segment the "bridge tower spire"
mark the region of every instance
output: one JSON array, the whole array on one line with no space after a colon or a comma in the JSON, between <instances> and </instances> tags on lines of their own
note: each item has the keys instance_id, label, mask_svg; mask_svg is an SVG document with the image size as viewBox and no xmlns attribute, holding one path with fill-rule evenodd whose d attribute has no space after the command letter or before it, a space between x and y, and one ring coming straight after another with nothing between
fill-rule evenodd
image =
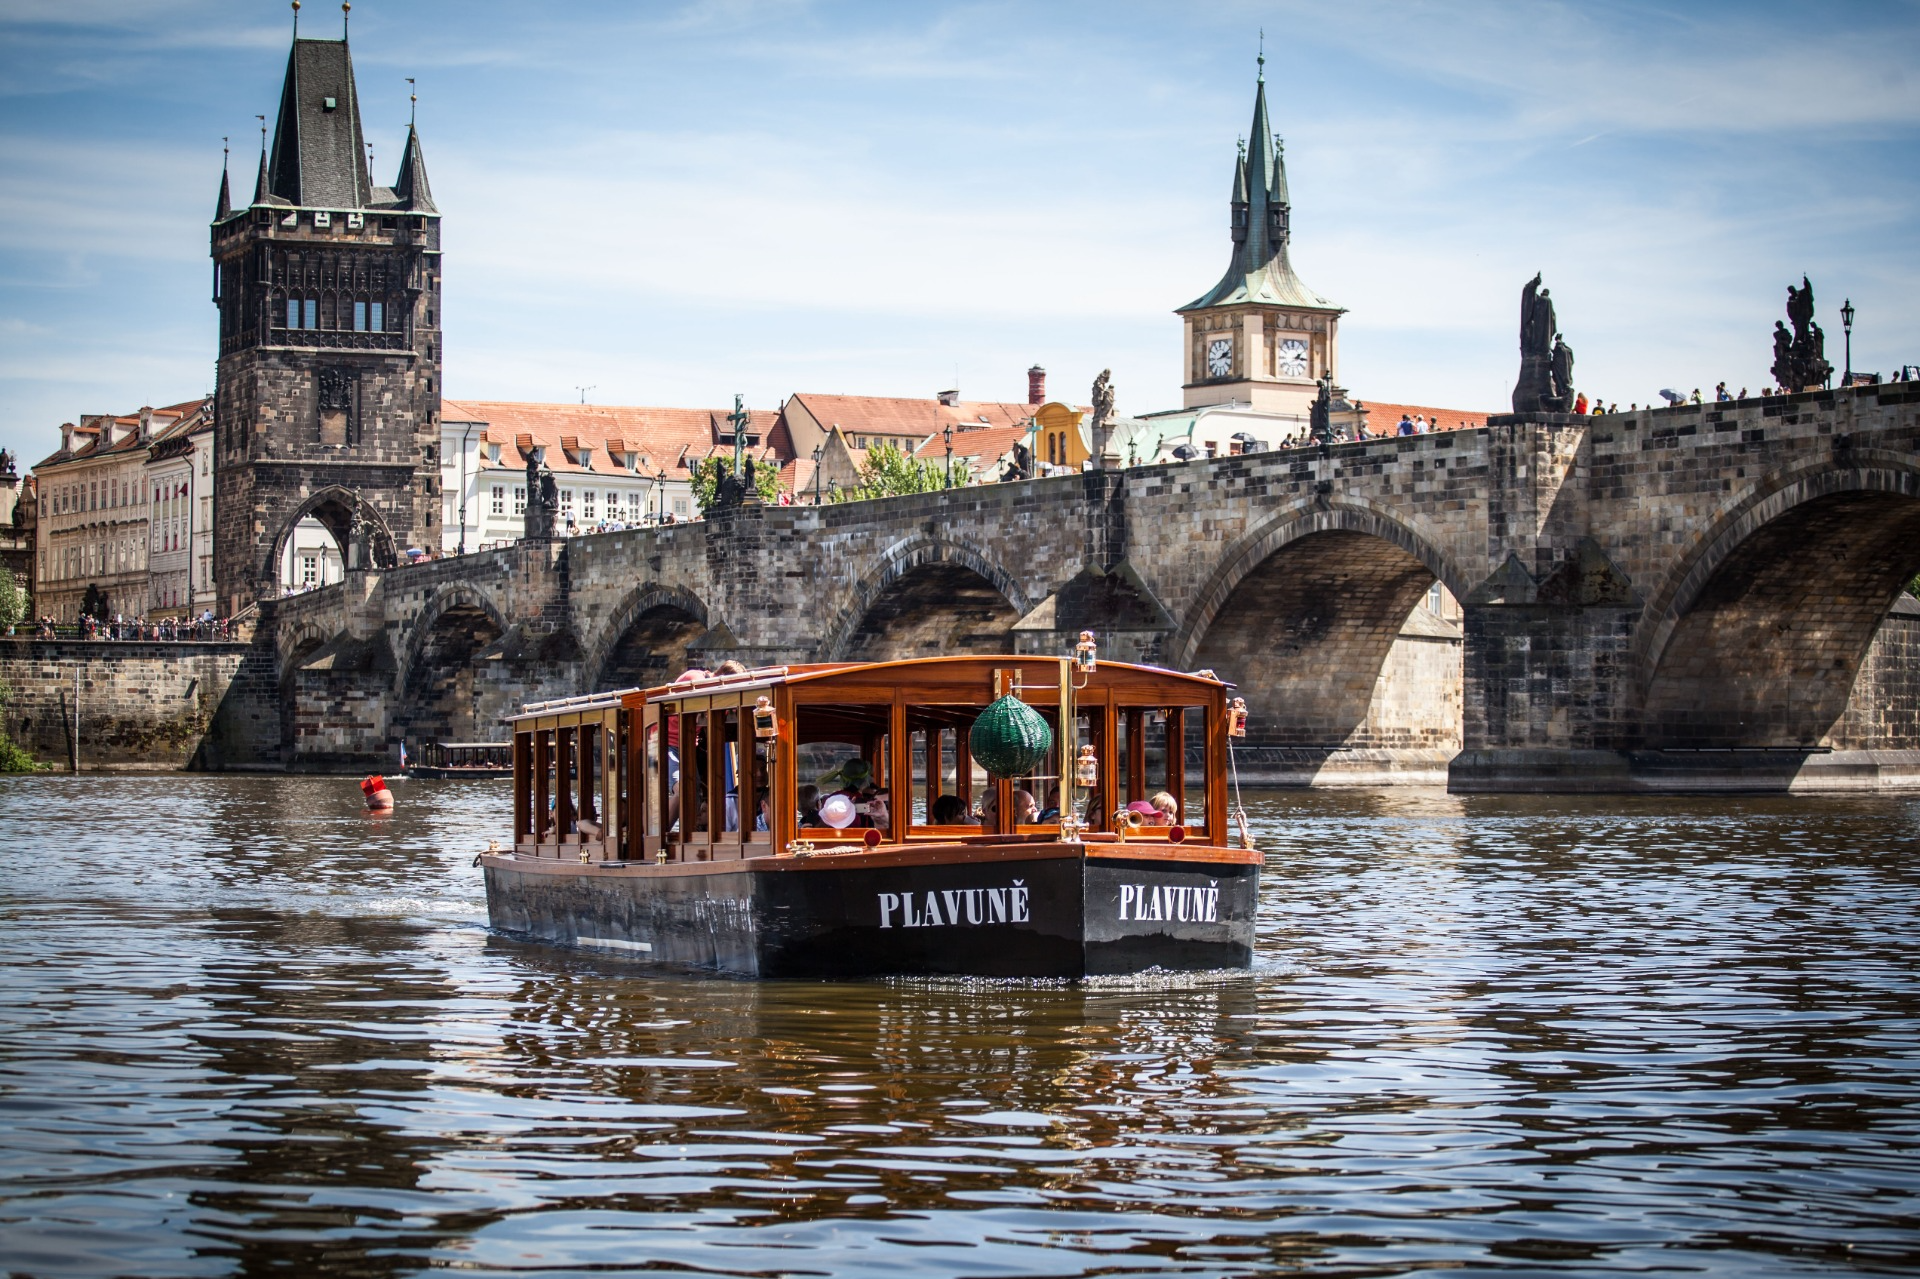
<instances>
[{"instance_id":1,"label":"bridge tower spire","mask_svg":"<svg viewBox=\"0 0 1920 1279\"><path fill-rule=\"evenodd\" d=\"M1337 373L1337 319L1345 310L1306 286L1291 264L1291 206L1282 140L1271 127L1261 49L1251 128L1236 157L1230 211L1231 253L1227 270L1211 290L1176 310L1183 318L1186 407L1235 402L1248 403L1258 410L1306 416L1322 373Z\"/></svg>"}]
</instances>

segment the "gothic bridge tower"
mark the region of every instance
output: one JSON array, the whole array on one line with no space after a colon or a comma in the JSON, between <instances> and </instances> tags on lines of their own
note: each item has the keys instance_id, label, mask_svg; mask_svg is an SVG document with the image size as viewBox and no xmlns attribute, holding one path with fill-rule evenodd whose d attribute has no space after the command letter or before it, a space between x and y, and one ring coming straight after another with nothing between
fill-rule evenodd
<instances>
[{"instance_id":1,"label":"gothic bridge tower","mask_svg":"<svg viewBox=\"0 0 1920 1279\"><path fill-rule=\"evenodd\" d=\"M1337 377L1337 323L1344 309L1309 289L1294 271L1289 258L1291 209L1281 141L1270 131L1262 55L1250 138L1236 161L1231 208L1232 259L1224 275L1209 292L1176 310L1184 319L1184 406L1193 407L1233 402L1250 403L1257 410L1306 417L1317 392L1315 383L1324 373Z\"/></svg>"},{"instance_id":2,"label":"gothic bridge tower","mask_svg":"<svg viewBox=\"0 0 1920 1279\"><path fill-rule=\"evenodd\" d=\"M370 178L348 41L299 38L295 33L270 152L264 138L258 177L250 205L234 208L224 171L211 233L214 301L219 311L219 354L216 395L215 555L219 607L230 614L256 599L279 594L282 557L295 524L311 515L331 532L349 568L391 564L402 547L438 544L437 438L442 388L440 218L430 193L418 136L411 124L394 186L375 186Z\"/></svg>"}]
</instances>

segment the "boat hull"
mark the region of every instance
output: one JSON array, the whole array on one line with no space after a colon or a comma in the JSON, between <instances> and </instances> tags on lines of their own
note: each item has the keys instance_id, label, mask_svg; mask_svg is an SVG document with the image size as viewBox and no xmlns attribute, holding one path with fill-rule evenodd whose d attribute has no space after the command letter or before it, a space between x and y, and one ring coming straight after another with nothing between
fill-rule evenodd
<instances>
[{"instance_id":1,"label":"boat hull","mask_svg":"<svg viewBox=\"0 0 1920 1279\"><path fill-rule=\"evenodd\" d=\"M598 951L645 964L708 969L744 976L817 978L907 975L1068 978L1142 971L1241 968L1250 966L1259 869L1257 855L1201 847L1173 854L1165 845L1054 845L944 848L668 866L581 864L498 855L483 856L491 925L502 933Z\"/></svg>"}]
</instances>

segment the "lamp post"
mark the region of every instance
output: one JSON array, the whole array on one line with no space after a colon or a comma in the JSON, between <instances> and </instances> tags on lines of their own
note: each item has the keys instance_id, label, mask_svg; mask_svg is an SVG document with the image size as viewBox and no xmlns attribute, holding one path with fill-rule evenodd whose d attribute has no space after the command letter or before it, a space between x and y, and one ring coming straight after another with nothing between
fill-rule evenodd
<instances>
[{"instance_id":1,"label":"lamp post","mask_svg":"<svg viewBox=\"0 0 1920 1279\"><path fill-rule=\"evenodd\" d=\"M464 556L467 552L464 539L467 526L467 458L470 436L474 424L469 422L463 431L460 456L460 486L459 519L460 523L456 554Z\"/></svg>"},{"instance_id":2,"label":"lamp post","mask_svg":"<svg viewBox=\"0 0 1920 1279\"><path fill-rule=\"evenodd\" d=\"M945 487L949 489L953 486L952 461L953 449L952 441L953 433L953 424L949 421L943 428L946 458L946 472Z\"/></svg>"},{"instance_id":3,"label":"lamp post","mask_svg":"<svg viewBox=\"0 0 1920 1279\"><path fill-rule=\"evenodd\" d=\"M1848 298L1841 309L1845 339L1845 369L1842 383L1843 387L1851 385L1851 363L1850 348L1851 330L1855 314L1855 309Z\"/></svg>"},{"instance_id":4,"label":"lamp post","mask_svg":"<svg viewBox=\"0 0 1920 1279\"><path fill-rule=\"evenodd\" d=\"M823 450L823 445L816 445L812 451L812 458L815 469L815 503L817 507L821 502L821 481L820 462Z\"/></svg>"},{"instance_id":5,"label":"lamp post","mask_svg":"<svg viewBox=\"0 0 1920 1279\"><path fill-rule=\"evenodd\" d=\"M664 524L664 486L667 479L665 469L661 468L658 472L656 477L656 487L657 507L656 526Z\"/></svg>"}]
</instances>

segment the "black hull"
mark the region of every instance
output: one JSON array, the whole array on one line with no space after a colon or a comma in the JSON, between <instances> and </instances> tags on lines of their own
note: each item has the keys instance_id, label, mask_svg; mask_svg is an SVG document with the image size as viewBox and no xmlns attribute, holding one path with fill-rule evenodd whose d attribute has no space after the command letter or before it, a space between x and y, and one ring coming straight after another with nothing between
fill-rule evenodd
<instances>
[{"instance_id":1,"label":"black hull","mask_svg":"<svg viewBox=\"0 0 1920 1279\"><path fill-rule=\"evenodd\" d=\"M442 766L416 764L411 766L406 775L417 778L440 779L468 778L473 779L507 779L513 776L512 767L498 768Z\"/></svg>"},{"instance_id":2,"label":"black hull","mask_svg":"<svg viewBox=\"0 0 1920 1279\"><path fill-rule=\"evenodd\" d=\"M1258 863L1126 856L1122 845L1091 846L1097 853L1056 845L1040 856L1010 849L974 850L953 859L836 856L799 861L784 858L679 867L582 866L501 856L483 857L491 924L501 932L663 966L710 969L743 976L821 978L902 975L1069 978L1143 971L1246 968L1251 963Z\"/></svg>"}]
</instances>

